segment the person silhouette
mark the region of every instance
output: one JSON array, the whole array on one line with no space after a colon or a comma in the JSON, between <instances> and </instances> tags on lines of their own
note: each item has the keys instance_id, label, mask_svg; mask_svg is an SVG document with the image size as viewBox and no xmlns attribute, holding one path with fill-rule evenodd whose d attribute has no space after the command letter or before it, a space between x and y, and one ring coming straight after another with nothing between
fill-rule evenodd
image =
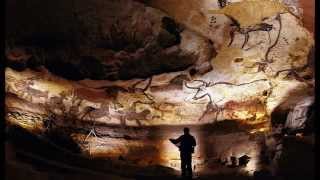
<instances>
[{"instance_id":1,"label":"person silhouette","mask_svg":"<svg viewBox=\"0 0 320 180\"><path fill-rule=\"evenodd\" d=\"M185 127L183 131L185 133L178 138L176 139L169 139L173 144L177 145L180 151L181 165L182 177L187 177L192 178L192 153L194 153L194 148L196 145L196 141L194 137L189 133L189 128L187 128Z\"/></svg>"}]
</instances>

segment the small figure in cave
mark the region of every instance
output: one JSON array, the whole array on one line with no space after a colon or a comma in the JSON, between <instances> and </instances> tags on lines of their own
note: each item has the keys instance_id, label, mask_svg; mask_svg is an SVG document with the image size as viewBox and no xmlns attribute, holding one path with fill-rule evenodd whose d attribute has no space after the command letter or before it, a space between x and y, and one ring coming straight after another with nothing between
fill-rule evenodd
<instances>
[{"instance_id":1,"label":"small figure in cave","mask_svg":"<svg viewBox=\"0 0 320 180\"><path fill-rule=\"evenodd\" d=\"M185 177L192 178L192 153L194 153L194 148L196 145L196 141L194 137L189 133L189 128L184 128L184 135L181 135L179 138L175 139L170 139L171 142L179 147L180 152L181 164L182 177Z\"/></svg>"}]
</instances>

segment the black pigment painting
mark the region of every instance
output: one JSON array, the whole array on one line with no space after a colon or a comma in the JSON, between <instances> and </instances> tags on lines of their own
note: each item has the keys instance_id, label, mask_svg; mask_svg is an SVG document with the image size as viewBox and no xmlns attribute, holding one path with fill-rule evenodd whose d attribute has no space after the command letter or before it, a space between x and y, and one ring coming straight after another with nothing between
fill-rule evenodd
<instances>
[{"instance_id":1,"label":"black pigment painting","mask_svg":"<svg viewBox=\"0 0 320 180\"><path fill-rule=\"evenodd\" d=\"M315 172L314 128L315 110L314 104L315 88L314 67L314 0L120 0L56 0L52 1L30 0L6 0L5 24L5 167L7 180L33 179L50 180L74 179L83 180L87 179L136 180L150 179L243 180L290 180L295 179L312 180Z\"/></svg>"}]
</instances>

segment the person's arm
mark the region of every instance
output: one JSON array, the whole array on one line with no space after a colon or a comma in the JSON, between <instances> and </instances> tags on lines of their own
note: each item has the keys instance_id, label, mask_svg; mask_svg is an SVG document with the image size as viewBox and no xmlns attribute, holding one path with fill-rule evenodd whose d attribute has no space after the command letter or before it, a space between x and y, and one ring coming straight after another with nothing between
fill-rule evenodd
<instances>
[{"instance_id":1,"label":"person's arm","mask_svg":"<svg viewBox=\"0 0 320 180\"><path fill-rule=\"evenodd\" d=\"M178 137L180 138L174 139L169 139L173 144L177 144L177 143L181 142L182 136Z\"/></svg>"}]
</instances>

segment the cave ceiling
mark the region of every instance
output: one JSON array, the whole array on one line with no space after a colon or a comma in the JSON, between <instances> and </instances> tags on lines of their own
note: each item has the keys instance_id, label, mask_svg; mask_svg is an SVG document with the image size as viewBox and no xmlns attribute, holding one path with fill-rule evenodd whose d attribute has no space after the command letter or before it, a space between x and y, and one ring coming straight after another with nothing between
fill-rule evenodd
<instances>
[{"instance_id":1,"label":"cave ceiling","mask_svg":"<svg viewBox=\"0 0 320 180\"><path fill-rule=\"evenodd\" d=\"M254 124L268 123L273 110L285 103L287 109L300 98L313 95L314 81L312 51L314 43L313 36L301 23L301 15L297 8L288 1L264 1L171 0L134 1L130 0L56 1L47 4L34 0L27 6L23 5L24 1L11 0L7 5L6 38L6 59L7 63L5 74L7 122L18 125L31 131L42 132L52 126L67 128L75 126L90 129L85 123L93 122L102 125L99 131L103 134L105 126L118 125L132 127L143 127L165 125L198 125L233 119L246 124ZM122 139L116 143L124 145L139 146L139 142ZM71 135L77 141L86 137L86 133L78 132ZM134 137L145 136L134 131ZM9 11L14 7L18 11Z\"/></svg>"}]
</instances>

